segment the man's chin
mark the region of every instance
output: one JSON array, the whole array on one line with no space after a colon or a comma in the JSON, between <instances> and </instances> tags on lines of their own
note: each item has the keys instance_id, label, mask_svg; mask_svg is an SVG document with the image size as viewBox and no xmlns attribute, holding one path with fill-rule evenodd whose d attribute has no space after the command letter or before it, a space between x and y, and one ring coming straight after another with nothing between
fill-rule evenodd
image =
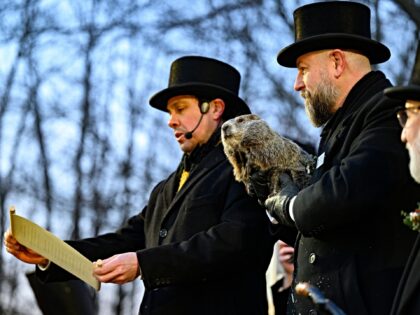
<instances>
[{"instance_id":1,"label":"man's chin","mask_svg":"<svg viewBox=\"0 0 420 315\"><path fill-rule=\"evenodd\" d=\"M194 148L194 146L188 141L183 141L185 142L178 144L180 145L180 149L185 153L187 154L192 152Z\"/></svg>"}]
</instances>

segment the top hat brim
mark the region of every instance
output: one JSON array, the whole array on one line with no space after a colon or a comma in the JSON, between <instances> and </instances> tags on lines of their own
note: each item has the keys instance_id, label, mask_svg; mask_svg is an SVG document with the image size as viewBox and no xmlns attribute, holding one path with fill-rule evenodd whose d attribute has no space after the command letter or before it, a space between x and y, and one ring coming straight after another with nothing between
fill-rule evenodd
<instances>
[{"instance_id":1,"label":"top hat brim","mask_svg":"<svg viewBox=\"0 0 420 315\"><path fill-rule=\"evenodd\" d=\"M373 65L387 61L391 55L390 51L386 46L381 43L362 36L339 33L329 33L327 34L314 36L303 39L292 44L284 48L278 53L277 60L280 65L292 68L296 67L296 62L297 58L307 53L327 49L350 49L358 51L369 58L370 61Z\"/></svg>"},{"instance_id":2,"label":"top hat brim","mask_svg":"<svg viewBox=\"0 0 420 315\"><path fill-rule=\"evenodd\" d=\"M195 84L188 83L190 84L181 84L164 89L152 96L149 101L150 105L155 108L167 112L167 103L170 98L181 95L192 95L201 98L206 98L210 100L216 98L220 98L227 102L223 116L226 118L231 118L238 115L250 114L251 112L247 104L239 97L228 90L215 85L199 83Z\"/></svg>"},{"instance_id":3,"label":"top hat brim","mask_svg":"<svg viewBox=\"0 0 420 315\"><path fill-rule=\"evenodd\" d=\"M420 101L420 85L408 85L404 86L400 86L387 88L384 90L384 94L389 97L394 99L403 100L401 101L411 100Z\"/></svg>"}]
</instances>

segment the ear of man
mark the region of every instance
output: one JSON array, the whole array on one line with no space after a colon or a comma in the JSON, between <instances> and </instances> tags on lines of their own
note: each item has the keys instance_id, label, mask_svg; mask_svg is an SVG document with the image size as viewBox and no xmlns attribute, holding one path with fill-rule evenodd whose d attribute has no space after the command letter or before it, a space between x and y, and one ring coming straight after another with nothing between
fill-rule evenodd
<instances>
[{"instance_id":1,"label":"ear of man","mask_svg":"<svg viewBox=\"0 0 420 315\"><path fill-rule=\"evenodd\" d=\"M221 119L225 109L225 103L222 99L218 98L214 99L210 102L210 107L209 112L213 115L214 119L218 120Z\"/></svg>"},{"instance_id":2,"label":"ear of man","mask_svg":"<svg viewBox=\"0 0 420 315\"><path fill-rule=\"evenodd\" d=\"M336 79L338 79L343 73L345 69L346 65L346 57L345 52L339 49L336 49L329 52L329 60L331 61L333 69L333 74Z\"/></svg>"}]
</instances>

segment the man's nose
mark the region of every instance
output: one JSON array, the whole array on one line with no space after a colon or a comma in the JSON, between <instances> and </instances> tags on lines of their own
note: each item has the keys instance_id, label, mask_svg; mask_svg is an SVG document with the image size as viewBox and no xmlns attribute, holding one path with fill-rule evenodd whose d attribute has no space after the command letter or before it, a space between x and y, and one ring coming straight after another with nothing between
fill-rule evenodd
<instances>
[{"instance_id":1,"label":"man's nose","mask_svg":"<svg viewBox=\"0 0 420 315\"><path fill-rule=\"evenodd\" d=\"M407 142L406 135L406 129L405 126L402 130L401 135L401 140L404 144L405 143Z\"/></svg>"},{"instance_id":2,"label":"man's nose","mask_svg":"<svg viewBox=\"0 0 420 315\"><path fill-rule=\"evenodd\" d=\"M301 75L298 74L296 77L294 84L294 89L295 91L299 91L303 89L304 87L305 86L303 81Z\"/></svg>"},{"instance_id":3,"label":"man's nose","mask_svg":"<svg viewBox=\"0 0 420 315\"><path fill-rule=\"evenodd\" d=\"M177 118L176 119L176 115L172 114L171 114L167 124L170 128L174 128L178 126L179 124L179 122Z\"/></svg>"}]
</instances>

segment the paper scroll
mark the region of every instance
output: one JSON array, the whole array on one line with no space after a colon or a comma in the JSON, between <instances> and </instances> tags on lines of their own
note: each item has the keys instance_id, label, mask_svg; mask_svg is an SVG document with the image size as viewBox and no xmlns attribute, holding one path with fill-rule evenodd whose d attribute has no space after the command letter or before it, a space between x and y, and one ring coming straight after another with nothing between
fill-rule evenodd
<instances>
[{"instance_id":1,"label":"paper scroll","mask_svg":"<svg viewBox=\"0 0 420 315\"><path fill-rule=\"evenodd\" d=\"M31 249L90 285L98 291L100 288L100 283L93 275L93 263L69 245L48 231L29 220L16 214L13 206L10 210L10 222L12 234L19 243Z\"/></svg>"}]
</instances>

